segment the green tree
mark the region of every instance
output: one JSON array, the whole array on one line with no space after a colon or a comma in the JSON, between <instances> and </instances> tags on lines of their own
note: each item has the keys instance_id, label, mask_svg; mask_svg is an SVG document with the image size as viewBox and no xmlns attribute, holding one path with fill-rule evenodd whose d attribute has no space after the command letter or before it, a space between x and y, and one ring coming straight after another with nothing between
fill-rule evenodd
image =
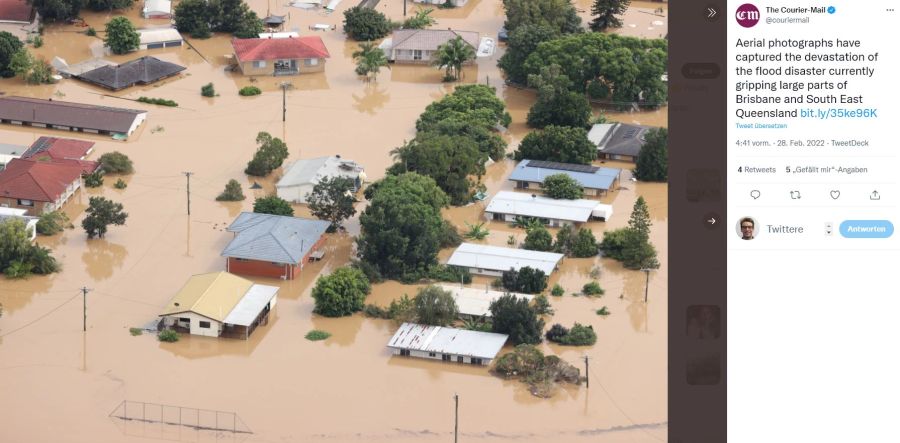
<instances>
[{"instance_id":1,"label":"green tree","mask_svg":"<svg viewBox=\"0 0 900 443\"><path fill-rule=\"evenodd\" d=\"M96 236L103 238L107 231L108 225L124 225L127 218L128 214L123 211L123 205L104 198L95 196L89 198L89 205L86 211L87 215L82 221L82 225L90 240Z\"/></svg>"},{"instance_id":2,"label":"green tree","mask_svg":"<svg viewBox=\"0 0 900 443\"><path fill-rule=\"evenodd\" d=\"M567 174L563 173L548 175L541 186L545 194L550 197L556 199L579 199L583 197L583 189L577 181Z\"/></svg>"},{"instance_id":3,"label":"green tree","mask_svg":"<svg viewBox=\"0 0 900 443\"><path fill-rule=\"evenodd\" d=\"M546 332L545 337L548 341L555 342L561 342L562 338L569 334L569 329L558 323L552 325L550 329Z\"/></svg>"},{"instance_id":4,"label":"green tree","mask_svg":"<svg viewBox=\"0 0 900 443\"><path fill-rule=\"evenodd\" d=\"M312 193L307 194L306 199L312 214L319 219L331 222L327 232L334 232L341 227L342 222L357 213L354 207L355 199L353 193L355 186L353 178L333 176L324 178L314 185Z\"/></svg>"},{"instance_id":5,"label":"green tree","mask_svg":"<svg viewBox=\"0 0 900 443\"><path fill-rule=\"evenodd\" d=\"M648 206L642 195L641 197L640 195L633 205L633 209L628 222L628 227L632 229L645 238L649 238L650 230L652 223L650 217Z\"/></svg>"},{"instance_id":6,"label":"green tree","mask_svg":"<svg viewBox=\"0 0 900 443\"><path fill-rule=\"evenodd\" d=\"M26 227L24 221L17 219L0 219L0 271L5 270L12 262L17 261L21 262L25 261L32 244L26 231Z\"/></svg>"},{"instance_id":7,"label":"green tree","mask_svg":"<svg viewBox=\"0 0 900 443\"><path fill-rule=\"evenodd\" d=\"M276 195L255 199L253 206L253 212L258 213L287 216L293 216L294 212L290 203Z\"/></svg>"},{"instance_id":8,"label":"green tree","mask_svg":"<svg viewBox=\"0 0 900 443\"><path fill-rule=\"evenodd\" d=\"M216 201L241 201L245 199L240 183L236 179L231 179L226 183L224 191L216 197Z\"/></svg>"},{"instance_id":9,"label":"green tree","mask_svg":"<svg viewBox=\"0 0 900 443\"><path fill-rule=\"evenodd\" d=\"M531 53L536 50L540 43L552 40L559 36L559 32L547 26L542 25L524 24L509 33L506 52L499 58L498 67L502 69L511 83L523 85L527 84L528 74L524 66L526 60Z\"/></svg>"},{"instance_id":10,"label":"green tree","mask_svg":"<svg viewBox=\"0 0 900 443\"><path fill-rule=\"evenodd\" d=\"M414 16L407 19L403 22L402 27L405 29L425 29L435 24L436 20L429 15L433 12L433 8L427 8L416 11Z\"/></svg>"},{"instance_id":11,"label":"green tree","mask_svg":"<svg viewBox=\"0 0 900 443\"><path fill-rule=\"evenodd\" d=\"M209 10L212 23L212 29L218 32L235 33L250 31L254 26L251 21L256 21L255 29L259 31L252 37L258 37L258 33L263 32L262 24L258 16L249 7L243 0L211 0L209 3ZM242 37L234 35L239 38L248 38Z\"/></svg>"},{"instance_id":12,"label":"green tree","mask_svg":"<svg viewBox=\"0 0 900 443\"><path fill-rule=\"evenodd\" d=\"M134 0L87 0L86 6L93 11L108 11L126 9L131 7Z\"/></svg>"},{"instance_id":13,"label":"green tree","mask_svg":"<svg viewBox=\"0 0 900 443\"><path fill-rule=\"evenodd\" d=\"M104 40L105 44L109 47L113 54L124 54L138 49L140 42L140 36L137 32L133 24L125 17L115 17L106 23L106 36Z\"/></svg>"},{"instance_id":14,"label":"green tree","mask_svg":"<svg viewBox=\"0 0 900 443\"><path fill-rule=\"evenodd\" d=\"M475 141L467 137L442 135L427 132L418 134L416 138L393 151L398 161L389 171L389 173L415 172L432 178L450 198L453 205L462 205L471 201L473 182L468 178L473 175L479 178L485 173L484 164L486 157L480 150Z\"/></svg>"},{"instance_id":15,"label":"green tree","mask_svg":"<svg viewBox=\"0 0 900 443\"><path fill-rule=\"evenodd\" d=\"M21 50L23 50L23 45L21 41L12 34L6 31L0 31L0 76L7 78L15 76L16 74L11 65L11 63L15 55Z\"/></svg>"},{"instance_id":16,"label":"green tree","mask_svg":"<svg viewBox=\"0 0 900 443\"><path fill-rule=\"evenodd\" d=\"M538 225L528 229L525 240L522 247L527 250L540 251L553 251L553 238L549 231L542 225Z\"/></svg>"},{"instance_id":17,"label":"green tree","mask_svg":"<svg viewBox=\"0 0 900 443\"><path fill-rule=\"evenodd\" d=\"M591 9L591 14L594 18L589 25L591 30L597 32L601 32L611 28L620 28L623 22L616 16L624 14L630 5L630 0L594 0Z\"/></svg>"},{"instance_id":18,"label":"green tree","mask_svg":"<svg viewBox=\"0 0 900 443\"><path fill-rule=\"evenodd\" d=\"M78 15L85 2L84 0L28 0L27 3L31 4L37 11L45 22L51 22L59 20L64 20Z\"/></svg>"},{"instance_id":19,"label":"green tree","mask_svg":"<svg viewBox=\"0 0 900 443\"><path fill-rule=\"evenodd\" d=\"M536 344L541 342L541 337L544 325L543 321L531 307L526 299L516 297L510 294L505 294L491 303L490 308L493 320L492 331L497 333L508 334L510 342L515 345L524 343L529 344Z\"/></svg>"},{"instance_id":20,"label":"green tree","mask_svg":"<svg viewBox=\"0 0 900 443\"><path fill-rule=\"evenodd\" d=\"M215 85L211 82L204 85L201 88L201 95L204 97L212 97L216 96L216 92L214 86Z\"/></svg>"},{"instance_id":21,"label":"green tree","mask_svg":"<svg viewBox=\"0 0 900 443\"><path fill-rule=\"evenodd\" d=\"M416 123L416 129L421 132L432 129L440 122L446 119L454 118L465 121L471 124L481 124L491 128L498 126L508 126L512 119L506 110L504 101L497 97L495 88L485 85L477 85L462 85L455 88L454 92L428 105Z\"/></svg>"},{"instance_id":22,"label":"green tree","mask_svg":"<svg viewBox=\"0 0 900 443\"><path fill-rule=\"evenodd\" d=\"M361 271L352 267L341 267L330 274L319 278L312 292L312 296L315 301L314 313L328 317L337 317L350 315L355 312L362 310L365 300L371 289L369 281Z\"/></svg>"},{"instance_id":23,"label":"green tree","mask_svg":"<svg viewBox=\"0 0 900 443\"><path fill-rule=\"evenodd\" d=\"M33 62L33 58L28 50L24 47L16 51L9 60L8 67L15 75L20 76L23 80L27 80L28 75L31 71Z\"/></svg>"},{"instance_id":24,"label":"green tree","mask_svg":"<svg viewBox=\"0 0 900 443\"><path fill-rule=\"evenodd\" d=\"M357 75L364 76L368 82L371 74L372 79L377 81L377 76L382 67L388 66L388 61L383 50L371 42L365 42L359 44L359 50L353 52L352 56L357 64L355 71Z\"/></svg>"},{"instance_id":25,"label":"green tree","mask_svg":"<svg viewBox=\"0 0 900 443\"><path fill-rule=\"evenodd\" d=\"M438 286L431 285L419 289L414 300L417 318L417 322L423 324L439 326L446 326L455 321L458 315L458 307L450 291L444 290Z\"/></svg>"},{"instance_id":26,"label":"green tree","mask_svg":"<svg viewBox=\"0 0 900 443\"><path fill-rule=\"evenodd\" d=\"M553 161L566 163L589 164L597 157L597 147L588 139L586 130L582 128L555 126L548 126L542 130L534 131L528 134L523 138L515 155L516 160L528 159Z\"/></svg>"},{"instance_id":27,"label":"green tree","mask_svg":"<svg viewBox=\"0 0 900 443\"><path fill-rule=\"evenodd\" d=\"M625 267L631 269L657 269L660 265L657 258L657 253L655 247L647 240L639 240L641 236L635 235L625 245L622 251L622 262Z\"/></svg>"},{"instance_id":28,"label":"green tree","mask_svg":"<svg viewBox=\"0 0 900 443\"><path fill-rule=\"evenodd\" d=\"M490 158L495 161L502 159L506 150L507 144L499 134L493 130L490 126L483 124L480 121L470 118L449 117L439 121L427 130L437 135L460 136L471 139L478 147L484 158Z\"/></svg>"},{"instance_id":29,"label":"green tree","mask_svg":"<svg viewBox=\"0 0 900 443\"><path fill-rule=\"evenodd\" d=\"M540 128L550 125L579 127L586 128L589 124L592 113L590 105L583 93L571 91L572 82L567 75L561 73L561 68L557 65L541 67L540 74L528 74L528 85L537 90L537 100L530 110L527 118L528 126Z\"/></svg>"},{"instance_id":30,"label":"green tree","mask_svg":"<svg viewBox=\"0 0 900 443\"><path fill-rule=\"evenodd\" d=\"M25 78L26 82L30 84L48 84L53 83L52 76L53 71L51 66L44 57L38 57L33 60L30 71Z\"/></svg>"},{"instance_id":31,"label":"green tree","mask_svg":"<svg viewBox=\"0 0 900 443\"><path fill-rule=\"evenodd\" d=\"M355 6L344 11L344 32L352 39L358 41L370 41L379 39L387 35L391 31L391 26L390 22L385 15L371 8Z\"/></svg>"},{"instance_id":32,"label":"green tree","mask_svg":"<svg viewBox=\"0 0 900 443\"><path fill-rule=\"evenodd\" d=\"M584 258L596 256L598 253L598 244L591 230L584 228L580 228L574 239L571 249L571 256L578 258Z\"/></svg>"},{"instance_id":33,"label":"green tree","mask_svg":"<svg viewBox=\"0 0 900 443\"><path fill-rule=\"evenodd\" d=\"M576 346L588 346L596 343L597 337L591 325L584 326L576 322L572 328L568 329L556 323L547 333L546 338L550 341L565 345Z\"/></svg>"},{"instance_id":34,"label":"green tree","mask_svg":"<svg viewBox=\"0 0 900 443\"><path fill-rule=\"evenodd\" d=\"M606 232L600 246L606 256L621 261L626 268L633 269L655 269L659 267L656 250L649 241L650 228L652 224L650 219L649 210L643 197L639 197L635 204L626 228Z\"/></svg>"},{"instance_id":35,"label":"green tree","mask_svg":"<svg viewBox=\"0 0 900 443\"><path fill-rule=\"evenodd\" d=\"M444 44L439 45L433 56L432 65L436 66L441 69L445 69L445 74L444 81L454 81L460 78L462 66L470 60L474 60L476 55L475 48L458 36L454 39L450 40Z\"/></svg>"},{"instance_id":36,"label":"green tree","mask_svg":"<svg viewBox=\"0 0 900 443\"><path fill-rule=\"evenodd\" d=\"M236 27L233 32L234 37L242 39L258 38L261 33L265 32L262 21L255 12L251 10L247 10L239 20Z\"/></svg>"},{"instance_id":37,"label":"green tree","mask_svg":"<svg viewBox=\"0 0 900 443\"><path fill-rule=\"evenodd\" d=\"M634 174L637 179L645 181L654 181L663 182L667 181L668 175L667 128L660 128L648 131L645 135L644 141L637 159Z\"/></svg>"},{"instance_id":38,"label":"green tree","mask_svg":"<svg viewBox=\"0 0 900 443\"><path fill-rule=\"evenodd\" d=\"M123 153L116 151L111 151L113 152L105 153L100 156L99 160L102 170L106 173L130 174L134 172L133 162Z\"/></svg>"},{"instance_id":39,"label":"green tree","mask_svg":"<svg viewBox=\"0 0 900 443\"><path fill-rule=\"evenodd\" d=\"M175 25L179 32L189 34L195 38L206 38L210 37L210 18L213 16L214 12L206 0L182 0L174 7Z\"/></svg>"},{"instance_id":40,"label":"green tree","mask_svg":"<svg viewBox=\"0 0 900 443\"><path fill-rule=\"evenodd\" d=\"M448 204L449 200L432 179L415 173L407 173L388 177L375 184L375 191L366 194L370 204L360 217L361 233L357 241L359 253L362 260L376 267L383 277L414 281L424 276L437 262L437 255L444 229L440 209Z\"/></svg>"},{"instance_id":41,"label":"green tree","mask_svg":"<svg viewBox=\"0 0 900 443\"><path fill-rule=\"evenodd\" d=\"M548 315L553 315L554 311L546 295L539 294L533 298L532 307L536 314L541 316Z\"/></svg>"},{"instance_id":42,"label":"green tree","mask_svg":"<svg viewBox=\"0 0 900 443\"><path fill-rule=\"evenodd\" d=\"M547 286L547 276L543 271L526 266L521 268L517 271L511 268L510 270L504 271L501 277L501 286L507 290L513 292L536 294L542 292Z\"/></svg>"},{"instance_id":43,"label":"green tree","mask_svg":"<svg viewBox=\"0 0 900 443\"><path fill-rule=\"evenodd\" d=\"M38 234L47 236L56 234L63 231L69 222L68 216L63 211L55 210L57 211L46 212L41 214L36 225L36 230Z\"/></svg>"},{"instance_id":44,"label":"green tree","mask_svg":"<svg viewBox=\"0 0 900 443\"><path fill-rule=\"evenodd\" d=\"M268 132L259 132L256 141L259 146L253 158L248 164L245 173L252 176L263 176L267 175L277 168L281 166L289 154L287 146L281 139L272 137Z\"/></svg>"},{"instance_id":45,"label":"green tree","mask_svg":"<svg viewBox=\"0 0 900 443\"><path fill-rule=\"evenodd\" d=\"M506 13L506 20L504 26L510 33L522 26L527 25L542 25L561 33L577 33L582 31L580 18L571 0L502 0Z\"/></svg>"}]
</instances>

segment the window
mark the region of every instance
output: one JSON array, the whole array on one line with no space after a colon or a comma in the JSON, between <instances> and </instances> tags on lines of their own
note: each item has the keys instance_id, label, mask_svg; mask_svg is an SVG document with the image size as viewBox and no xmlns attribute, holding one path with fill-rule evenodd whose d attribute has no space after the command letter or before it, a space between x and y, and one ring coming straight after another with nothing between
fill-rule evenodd
<instances>
[{"instance_id":1,"label":"window","mask_svg":"<svg viewBox=\"0 0 900 443\"><path fill-rule=\"evenodd\" d=\"M457 362L460 363L464 363L464 357L462 356L458 356L457 358Z\"/></svg>"},{"instance_id":2,"label":"window","mask_svg":"<svg viewBox=\"0 0 900 443\"><path fill-rule=\"evenodd\" d=\"M482 363L482 359L480 358L473 358L475 357L471 358L471 364L476 365L481 365Z\"/></svg>"},{"instance_id":3,"label":"window","mask_svg":"<svg viewBox=\"0 0 900 443\"><path fill-rule=\"evenodd\" d=\"M304 60L304 64L307 66L316 66L319 64L319 60L317 58L313 58L311 59L306 59Z\"/></svg>"},{"instance_id":4,"label":"window","mask_svg":"<svg viewBox=\"0 0 900 443\"><path fill-rule=\"evenodd\" d=\"M266 61L262 60L264 61L253 61L253 67L256 68L265 68L266 66Z\"/></svg>"},{"instance_id":5,"label":"window","mask_svg":"<svg viewBox=\"0 0 900 443\"><path fill-rule=\"evenodd\" d=\"M199 323L199 327L208 329L211 327L211 323L208 321L200 321Z\"/></svg>"},{"instance_id":6,"label":"window","mask_svg":"<svg viewBox=\"0 0 900 443\"><path fill-rule=\"evenodd\" d=\"M400 351L400 355L403 356L410 356L410 350L406 349L401 349Z\"/></svg>"},{"instance_id":7,"label":"window","mask_svg":"<svg viewBox=\"0 0 900 443\"><path fill-rule=\"evenodd\" d=\"M449 354L442 354L442 361L451 361L451 357L453 357Z\"/></svg>"},{"instance_id":8,"label":"window","mask_svg":"<svg viewBox=\"0 0 900 443\"><path fill-rule=\"evenodd\" d=\"M422 50L413 50L413 59L416 60L421 60L422 58Z\"/></svg>"},{"instance_id":9,"label":"window","mask_svg":"<svg viewBox=\"0 0 900 443\"><path fill-rule=\"evenodd\" d=\"M429 357L436 357L436 353L432 352L429 352Z\"/></svg>"},{"instance_id":10,"label":"window","mask_svg":"<svg viewBox=\"0 0 900 443\"><path fill-rule=\"evenodd\" d=\"M19 206L25 206L32 207L34 206L34 202L32 200L24 199L19 199L18 198L17 203Z\"/></svg>"}]
</instances>

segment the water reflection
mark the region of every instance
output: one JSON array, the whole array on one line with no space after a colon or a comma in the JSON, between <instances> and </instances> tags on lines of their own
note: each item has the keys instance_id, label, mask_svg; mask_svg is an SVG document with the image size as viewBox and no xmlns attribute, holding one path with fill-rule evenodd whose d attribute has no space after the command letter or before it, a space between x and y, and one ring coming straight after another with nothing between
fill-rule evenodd
<instances>
[{"instance_id":1,"label":"water reflection","mask_svg":"<svg viewBox=\"0 0 900 443\"><path fill-rule=\"evenodd\" d=\"M366 113L370 115L376 115L378 110L382 108L390 100L390 95L376 82L368 82L364 88L364 92L362 96L355 94L351 94L354 101L353 107L360 113Z\"/></svg>"},{"instance_id":2,"label":"water reflection","mask_svg":"<svg viewBox=\"0 0 900 443\"><path fill-rule=\"evenodd\" d=\"M93 239L86 242L87 249L82 255L82 261L85 265L85 269L90 277L97 281L101 281L109 278L113 275L114 269L120 269L124 260L128 255L127 249L121 245L111 243L105 239Z\"/></svg>"},{"instance_id":3,"label":"water reflection","mask_svg":"<svg viewBox=\"0 0 900 443\"><path fill-rule=\"evenodd\" d=\"M269 314L268 323L257 327L247 340L216 337L208 337L181 333L179 342L171 343L159 342L158 347L180 357L193 360L199 359L219 357L227 355L243 357L250 357L258 346L265 338L273 328L277 327L279 315L278 310L283 307L277 305Z\"/></svg>"}]
</instances>

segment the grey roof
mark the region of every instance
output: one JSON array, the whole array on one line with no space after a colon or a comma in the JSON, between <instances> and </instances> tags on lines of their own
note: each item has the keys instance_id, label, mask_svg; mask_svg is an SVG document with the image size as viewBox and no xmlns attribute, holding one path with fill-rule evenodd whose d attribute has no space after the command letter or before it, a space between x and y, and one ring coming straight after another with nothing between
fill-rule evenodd
<instances>
[{"instance_id":1,"label":"grey roof","mask_svg":"<svg viewBox=\"0 0 900 443\"><path fill-rule=\"evenodd\" d=\"M614 126L606 126L610 124L594 125L588 135L589 139L597 145L600 152L608 154L634 156L638 155L644 143L644 136L646 132L652 128L647 126L633 125L621 123L615 123Z\"/></svg>"},{"instance_id":2,"label":"grey roof","mask_svg":"<svg viewBox=\"0 0 900 443\"><path fill-rule=\"evenodd\" d=\"M354 179L358 177L363 170L362 167L352 160L343 159L338 156L330 156L328 157L321 157L296 161L291 165L276 185L277 188L296 186L304 184L316 184L323 178L333 176L349 177Z\"/></svg>"},{"instance_id":3,"label":"grey roof","mask_svg":"<svg viewBox=\"0 0 900 443\"><path fill-rule=\"evenodd\" d=\"M462 287L458 285L442 284L438 284L442 289L450 292L457 305L459 314L466 315L491 317L490 306L491 303L502 296L507 294L506 292L489 290L485 288L473 287ZM529 294L509 293L518 298L523 298L529 302L535 297Z\"/></svg>"},{"instance_id":4,"label":"grey roof","mask_svg":"<svg viewBox=\"0 0 900 443\"><path fill-rule=\"evenodd\" d=\"M53 100L46 100L14 96L0 97L0 119L39 123L122 133L128 133L138 116L148 111L83 104Z\"/></svg>"},{"instance_id":5,"label":"grey roof","mask_svg":"<svg viewBox=\"0 0 900 443\"><path fill-rule=\"evenodd\" d=\"M548 176L562 173L567 175L576 181L584 188L606 190L610 189L615 181L619 176L621 170L617 168L597 167L591 167L585 171L576 171L570 170L572 166L583 166L563 163L549 162L538 162L530 160L523 160L516 167L510 176L508 180L543 183L544 179Z\"/></svg>"},{"instance_id":6,"label":"grey roof","mask_svg":"<svg viewBox=\"0 0 900 443\"><path fill-rule=\"evenodd\" d=\"M433 51L450 40L460 37L477 51L479 44L479 33L471 31L458 31L450 29L446 30L426 29L401 29L393 32L392 37L392 49L397 50L424 50Z\"/></svg>"},{"instance_id":7,"label":"grey roof","mask_svg":"<svg viewBox=\"0 0 900 443\"><path fill-rule=\"evenodd\" d=\"M230 232L236 232L236 237L223 249L222 256L289 264L295 264L299 263L326 231L330 223L325 221L258 213L242 212L227 229Z\"/></svg>"},{"instance_id":8,"label":"grey roof","mask_svg":"<svg viewBox=\"0 0 900 443\"><path fill-rule=\"evenodd\" d=\"M390 340L387 346L391 348L459 355L487 359L494 359L509 337L505 334L492 333L410 323L403 323Z\"/></svg>"},{"instance_id":9,"label":"grey roof","mask_svg":"<svg viewBox=\"0 0 900 443\"><path fill-rule=\"evenodd\" d=\"M548 275L552 273L559 261L563 259L563 254L474 244L470 243L462 243L453 253L448 261L448 265L503 271L511 269L518 270L526 266L541 270Z\"/></svg>"},{"instance_id":10,"label":"grey roof","mask_svg":"<svg viewBox=\"0 0 900 443\"><path fill-rule=\"evenodd\" d=\"M149 84L177 74L187 68L173 63L163 61L151 56L146 56L115 66L104 66L76 75L78 79L112 90L120 90L138 84Z\"/></svg>"},{"instance_id":11,"label":"grey roof","mask_svg":"<svg viewBox=\"0 0 900 443\"><path fill-rule=\"evenodd\" d=\"M0 154L5 155L20 155L25 152L29 148L27 146L17 145L12 144L0 143Z\"/></svg>"},{"instance_id":12,"label":"grey roof","mask_svg":"<svg viewBox=\"0 0 900 443\"><path fill-rule=\"evenodd\" d=\"M485 209L485 213L493 213L561 220L576 222L585 222L589 220L593 211L599 203L595 200L579 199L570 200L566 199L556 199L519 192L507 191L499 191Z\"/></svg>"},{"instance_id":13,"label":"grey roof","mask_svg":"<svg viewBox=\"0 0 900 443\"><path fill-rule=\"evenodd\" d=\"M223 322L228 324L244 326L249 326L272 299L275 298L279 289L278 287L258 284L254 284L240 300L226 317Z\"/></svg>"}]
</instances>

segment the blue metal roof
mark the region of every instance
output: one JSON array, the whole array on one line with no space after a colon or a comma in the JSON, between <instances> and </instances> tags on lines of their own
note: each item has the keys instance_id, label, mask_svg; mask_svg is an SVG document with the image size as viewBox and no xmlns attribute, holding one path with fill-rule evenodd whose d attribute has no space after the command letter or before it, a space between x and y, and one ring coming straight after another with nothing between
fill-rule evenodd
<instances>
[{"instance_id":1,"label":"blue metal roof","mask_svg":"<svg viewBox=\"0 0 900 443\"><path fill-rule=\"evenodd\" d=\"M325 221L257 213L242 212L226 230L237 233L235 237L222 252L222 256L281 263L298 264L325 232L330 223Z\"/></svg>"},{"instance_id":2,"label":"blue metal roof","mask_svg":"<svg viewBox=\"0 0 900 443\"><path fill-rule=\"evenodd\" d=\"M608 190L619 176L621 170L617 168L598 167L596 171L591 173L566 170L571 166L564 163L557 163L541 162L541 165L551 165L550 167L538 167L530 165L531 160L522 160L515 168L511 175L509 176L509 180L543 183L544 179L548 176L562 173L568 175L579 183L582 187L594 189ZM552 165L559 165L557 168Z\"/></svg>"}]
</instances>

